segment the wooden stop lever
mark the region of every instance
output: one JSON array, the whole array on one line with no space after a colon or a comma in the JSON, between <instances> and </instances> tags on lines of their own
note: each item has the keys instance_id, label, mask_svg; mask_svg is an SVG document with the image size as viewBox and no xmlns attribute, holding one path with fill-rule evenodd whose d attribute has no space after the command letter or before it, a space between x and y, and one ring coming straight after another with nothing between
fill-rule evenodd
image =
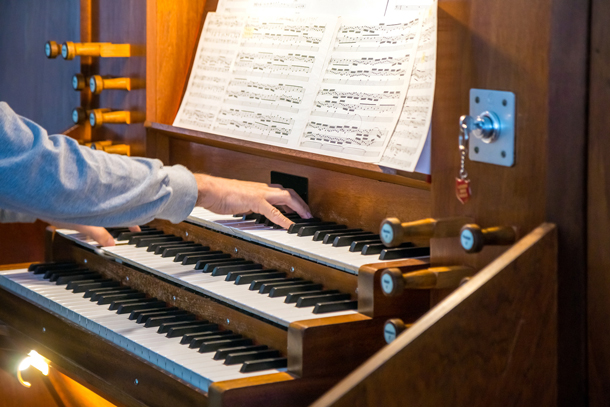
<instances>
[{"instance_id":1,"label":"wooden stop lever","mask_svg":"<svg viewBox=\"0 0 610 407\"><path fill-rule=\"evenodd\" d=\"M108 89L114 89L125 90L129 91L132 90L132 83L131 78L106 78L99 75L93 75L89 80L89 85L90 89L93 94L100 94L103 90Z\"/></svg>"},{"instance_id":2,"label":"wooden stop lever","mask_svg":"<svg viewBox=\"0 0 610 407\"><path fill-rule=\"evenodd\" d=\"M59 55L61 51L61 47L57 42L53 41L47 41L45 44L45 56L50 59L54 59L55 58Z\"/></svg>"},{"instance_id":3,"label":"wooden stop lever","mask_svg":"<svg viewBox=\"0 0 610 407\"><path fill-rule=\"evenodd\" d=\"M448 237L458 237L460 229L464 224L471 223L474 219L466 217L456 217L452 218L435 219L431 218L410 222L402 222L397 218L388 218L382 221L380 229L380 237L383 243L388 247L394 247L398 246L409 239L417 238Z\"/></svg>"},{"instance_id":4,"label":"wooden stop lever","mask_svg":"<svg viewBox=\"0 0 610 407\"><path fill-rule=\"evenodd\" d=\"M473 268L466 266L450 266L446 267L435 267L403 274L401 270L397 268L390 268L383 270L380 276L381 283L380 285L383 292L386 296L398 296L402 294L405 289L431 289L454 288L458 287L461 281L466 277L472 276L475 272Z\"/></svg>"},{"instance_id":5,"label":"wooden stop lever","mask_svg":"<svg viewBox=\"0 0 610 407\"><path fill-rule=\"evenodd\" d=\"M393 318L386 321L384 325L384 330L383 332L385 341L389 344L396 339L396 337L409 328L413 324L405 324L402 320L397 318Z\"/></svg>"},{"instance_id":6,"label":"wooden stop lever","mask_svg":"<svg viewBox=\"0 0 610 407\"><path fill-rule=\"evenodd\" d=\"M464 250L468 253L476 253L481 251L485 245L510 245L515 243L517 239L517 233L515 228L510 226L492 227L484 229L475 224L466 224L461 228L460 235L460 242Z\"/></svg>"},{"instance_id":7,"label":"wooden stop lever","mask_svg":"<svg viewBox=\"0 0 610 407\"><path fill-rule=\"evenodd\" d=\"M61 49L61 54L64 59L71 60L78 56L105 57L130 57L132 54L131 44L97 43L76 43L68 41L62 44Z\"/></svg>"},{"instance_id":8,"label":"wooden stop lever","mask_svg":"<svg viewBox=\"0 0 610 407\"><path fill-rule=\"evenodd\" d=\"M107 123L124 124L130 124L138 122L143 121L143 118L139 117L141 116L129 111L107 111L107 109L95 109L90 112L89 116L89 120L92 127L97 127Z\"/></svg>"}]
</instances>

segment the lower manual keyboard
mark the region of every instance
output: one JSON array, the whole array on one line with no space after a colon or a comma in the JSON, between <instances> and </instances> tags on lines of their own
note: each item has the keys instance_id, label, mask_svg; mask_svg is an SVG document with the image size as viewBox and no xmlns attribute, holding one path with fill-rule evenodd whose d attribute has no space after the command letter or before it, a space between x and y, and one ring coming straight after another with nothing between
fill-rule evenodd
<instances>
[{"instance_id":1,"label":"lower manual keyboard","mask_svg":"<svg viewBox=\"0 0 610 407\"><path fill-rule=\"evenodd\" d=\"M285 371L284 368L268 368L268 366L286 366L285 358L278 357L278 352L261 345L254 345L247 339L227 331L213 332L217 328L197 319L184 311L168 308L156 300L132 293L127 286L119 290L115 287L82 291L92 284L108 284L107 280L93 272L72 267L53 270L31 271L21 269L0 271L0 286L66 319L130 352L206 392L212 382L243 378ZM186 335L196 335L200 340L190 347L191 338ZM139 318L131 319L136 312Z\"/></svg>"},{"instance_id":2,"label":"lower manual keyboard","mask_svg":"<svg viewBox=\"0 0 610 407\"><path fill-rule=\"evenodd\" d=\"M170 281L219 300L286 327L292 322L318 318L356 314L357 302L349 299L349 295L330 291L309 282L296 279L290 279L283 273L273 270L266 270L259 265L233 258L227 254L217 253L209 256L209 248L193 246L192 242L177 241L171 236L162 236L155 231L147 230L141 234L124 233L131 240L116 240L116 246L99 248L99 250L121 262L140 268ZM61 234L83 245L92 245L91 241L77 231L59 230ZM193 259L211 256L215 257L214 268L203 269L201 260L191 263L186 258L182 257L183 253L191 253ZM156 253L157 246L165 243L174 256L162 257L162 252ZM179 246L184 244L186 248L179 252ZM302 298L291 300L299 293ZM274 274L267 277L254 277L261 275ZM244 276L234 277L237 273ZM148 251L150 247L156 251Z\"/></svg>"}]
</instances>

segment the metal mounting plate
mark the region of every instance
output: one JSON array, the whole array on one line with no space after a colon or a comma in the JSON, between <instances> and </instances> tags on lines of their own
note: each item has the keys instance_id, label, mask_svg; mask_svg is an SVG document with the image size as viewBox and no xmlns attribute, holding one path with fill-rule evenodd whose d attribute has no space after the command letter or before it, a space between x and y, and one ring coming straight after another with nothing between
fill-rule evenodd
<instances>
[{"instance_id":1,"label":"metal mounting plate","mask_svg":"<svg viewBox=\"0 0 610 407\"><path fill-rule=\"evenodd\" d=\"M514 165L515 157L515 95L511 92L480 89L470 89L470 116L475 118L485 112L493 112L500 118L500 134L494 142L487 143L482 140L475 137L470 137L469 144L469 157L471 161L481 162L510 167Z\"/></svg>"}]
</instances>

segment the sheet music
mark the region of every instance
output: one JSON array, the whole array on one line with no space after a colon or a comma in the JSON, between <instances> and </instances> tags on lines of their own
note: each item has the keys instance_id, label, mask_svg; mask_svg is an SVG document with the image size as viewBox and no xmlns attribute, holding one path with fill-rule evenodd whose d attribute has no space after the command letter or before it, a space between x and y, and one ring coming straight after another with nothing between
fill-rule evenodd
<instances>
[{"instance_id":1,"label":"sheet music","mask_svg":"<svg viewBox=\"0 0 610 407\"><path fill-rule=\"evenodd\" d=\"M388 0L335 0L331 1L325 0L219 0L216 13L246 13L249 15L260 15L260 13L285 15L296 14L321 15L346 16L369 16L380 17L384 16L388 5Z\"/></svg>"},{"instance_id":2,"label":"sheet music","mask_svg":"<svg viewBox=\"0 0 610 407\"><path fill-rule=\"evenodd\" d=\"M380 20L376 22L370 18L341 18L341 25L335 38L307 126L299 144L300 149L332 156L369 162L379 161L398 120L408 87L421 24L418 12L413 12L397 21Z\"/></svg>"},{"instance_id":3,"label":"sheet music","mask_svg":"<svg viewBox=\"0 0 610 407\"><path fill-rule=\"evenodd\" d=\"M386 166L407 171L414 171L429 134L435 86L436 60L437 4L435 0L425 15L410 83L402 112L390 141L379 164ZM389 0L397 6L404 5L405 0Z\"/></svg>"},{"instance_id":4,"label":"sheet music","mask_svg":"<svg viewBox=\"0 0 610 407\"><path fill-rule=\"evenodd\" d=\"M330 16L304 17L264 17L250 16L244 28L233 67L232 76L222 101L222 105L213 126L212 130L218 134L283 146L296 147L299 137L303 131L315 94L316 85L319 80L324 64L326 52L330 44L337 20Z\"/></svg>"},{"instance_id":5,"label":"sheet music","mask_svg":"<svg viewBox=\"0 0 610 407\"><path fill-rule=\"evenodd\" d=\"M239 41L246 19L238 16L209 13L205 21L186 92L177 115L174 121L175 126L196 130L207 131L211 129L217 115L227 87L232 76L231 68L238 51Z\"/></svg>"}]
</instances>

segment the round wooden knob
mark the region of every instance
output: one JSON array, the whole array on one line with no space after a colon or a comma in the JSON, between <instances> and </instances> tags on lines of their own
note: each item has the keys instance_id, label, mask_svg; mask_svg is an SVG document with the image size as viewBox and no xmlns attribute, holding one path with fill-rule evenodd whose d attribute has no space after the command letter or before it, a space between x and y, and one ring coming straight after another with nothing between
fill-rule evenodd
<instances>
[{"instance_id":1,"label":"round wooden knob","mask_svg":"<svg viewBox=\"0 0 610 407\"><path fill-rule=\"evenodd\" d=\"M98 109L94 109L89 115L89 120L91 127L95 127L99 126L103 124L103 112Z\"/></svg>"},{"instance_id":2,"label":"round wooden knob","mask_svg":"<svg viewBox=\"0 0 610 407\"><path fill-rule=\"evenodd\" d=\"M86 81L84 75L80 73L78 73L73 75L72 80L72 86L75 91L80 91L84 89L86 85Z\"/></svg>"},{"instance_id":3,"label":"round wooden knob","mask_svg":"<svg viewBox=\"0 0 610 407\"><path fill-rule=\"evenodd\" d=\"M401 221L397 218L386 218L382 223L380 229L380 237L385 246L391 247L398 246L402 242L403 234L403 229L401 225Z\"/></svg>"},{"instance_id":4,"label":"round wooden knob","mask_svg":"<svg viewBox=\"0 0 610 407\"><path fill-rule=\"evenodd\" d=\"M99 75L93 75L89 80L89 85L90 89L93 94L99 94L103 91L104 87L104 82L103 78Z\"/></svg>"},{"instance_id":5,"label":"round wooden knob","mask_svg":"<svg viewBox=\"0 0 610 407\"><path fill-rule=\"evenodd\" d=\"M405 288L403 275L400 269L394 268L390 268L383 270L380 276L380 285L383 292L386 296L398 296L403 293Z\"/></svg>"},{"instance_id":6,"label":"round wooden knob","mask_svg":"<svg viewBox=\"0 0 610 407\"><path fill-rule=\"evenodd\" d=\"M64 42L61 47L61 53L62 57L66 60L71 60L75 58L76 54L76 48L74 43L69 41L68 42Z\"/></svg>"},{"instance_id":7,"label":"round wooden knob","mask_svg":"<svg viewBox=\"0 0 610 407\"><path fill-rule=\"evenodd\" d=\"M407 325L400 319L389 319L384 325L384 339L388 344L395 340L398 335L399 335L407 329Z\"/></svg>"},{"instance_id":8,"label":"round wooden knob","mask_svg":"<svg viewBox=\"0 0 610 407\"><path fill-rule=\"evenodd\" d=\"M73 109L72 114L72 121L76 124L80 124L84 123L87 119L87 113L85 109L81 107L77 107Z\"/></svg>"},{"instance_id":9,"label":"round wooden knob","mask_svg":"<svg viewBox=\"0 0 610 407\"><path fill-rule=\"evenodd\" d=\"M467 224L462 227L460 234L460 242L464 250L468 253L475 253L480 252L483 248L485 243L485 239L483 233L481 229L478 225L474 224Z\"/></svg>"},{"instance_id":10,"label":"round wooden knob","mask_svg":"<svg viewBox=\"0 0 610 407\"><path fill-rule=\"evenodd\" d=\"M60 46L54 41L47 41L45 44L45 56L50 59L54 59L55 58L59 55L60 51Z\"/></svg>"}]
</instances>

